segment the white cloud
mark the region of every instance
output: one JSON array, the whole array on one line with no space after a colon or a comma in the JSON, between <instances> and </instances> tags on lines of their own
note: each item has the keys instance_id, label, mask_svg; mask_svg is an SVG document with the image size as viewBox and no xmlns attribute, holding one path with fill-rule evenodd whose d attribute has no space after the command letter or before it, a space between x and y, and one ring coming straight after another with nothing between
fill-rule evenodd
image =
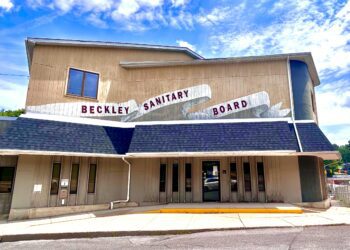
<instances>
[{"instance_id":1,"label":"white cloud","mask_svg":"<svg viewBox=\"0 0 350 250\"><path fill-rule=\"evenodd\" d=\"M74 0L55 0L53 4L57 7L64 12L67 12L71 10L76 3L76 1Z\"/></svg>"},{"instance_id":2,"label":"white cloud","mask_svg":"<svg viewBox=\"0 0 350 250\"><path fill-rule=\"evenodd\" d=\"M61 15L73 12L77 15L84 15L87 21L93 25L102 28L113 27L113 25L108 24L110 20L117 23L119 28L130 30L143 30L156 27L159 25L168 25L171 23L167 19L173 18L168 14L172 14L170 11L164 12L164 0L81 0L27 0L27 5L34 9L43 8L49 8L54 10ZM179 25L182 25L181 17L179 14ZM142 22L147 22L147 25L146 25ZM185 22L186 25L188 26L188 22Z\"/></svg>"},{"instance_id":3,"label":"white cloud","mask_svg":"<svg viewBox=\"0 0 350 250\"><path fill-rule=\"evenodd\" d=\"M136 0L138 1L140 5L145 6L156 8L155 7L161 6L165 3L164 2L163 0Z\"/></svg>"},{"instance_id":4,"label":"white cloud","mask_svg":"<svg viewBox=\"0 0 350 250\"><path fill-rule=\"evenodd\" d=\"M193 29L195 20L194 17L191 13L187 12L181 10L177 15L169 14L167 18L169 21L169 25L173 27L178 29L182 29L183 28L187 30L191 30Z\"/></svg>"},{"instance_id":5,"label":"white cloud","mask_svg":"<svg viewBox=\"0 0 350 250\"><path fill-rule=\"evenodd\" d=\"M350 138L350 87L348 79L342 79L331 83L327 83L320 86L316 90L316 95L317 109L320 127L330 141L339 145L344 145Z\"/></svg>"},{"instance_id":6,"label":"white cloud","mask_svg":"<svg viewBox=\"0 0 350 250\"><path fill-rule=\"evenodd\" d=\"M149 9L154 9L163 5L163 1L161 0L154 0L150 1L144 0L121 0L117 7L112 13L112 18L116 20L119 20L123 18L129 18L140 10L142 9L146 11L149 11Z\"/></svg>"},{"instance_id":7,"label":"white cloud","mask_svg":"<svg viewBox=\"0 0 350 250\"><path fill-rule=\"evenodd\" d=\"M0 79L0 90L1 88L0 95L0 108L9 109L15 109L24 108L25 104L26 97L27 87L26 85L22 85L16 84L3 80Z\"/></svg>"},{"instance_id":8,"label":"white cloud","mask_svg":"<svg viewBox=\"0 0 350 250\"><path fill-rule=\"evenodd\" d=\"M187 8L190 0L116 0L118 1L109 0L27 0L27 5L34 9L41 8L49 8L56 10L59 15L66 14L72 12L77 15L84 15L87 21L93 25L100 28L112 27L114 26L107 23L111 20L118 24L118 28L130 30L134 31L137 30L141 31L154 28L162 27L171 27L179 29L193 30L196 24L203 26L219 25L224 21L232 17L233 12L237 18L247 6L245 1L233 7L215 7L209 10L205 10L201 9L199 13L193 13Z\"/></svg>"},{"instance_id":9,"label":"white cloud","mask_svg":"<svg viewBox=\"0 0 350 250\"><path fill-rule=\"evenodd\" d=\"M101 28L108 28L108 26L106 22L100 18L100 15L96 13L92 13L87 17L87 21L96 27Z\"/></svg>"},{"instance_id":10,"label":"white cloud","mask_svg":"<svg viewBox=\"0 0 350 250\"><path fill-rule=\"evenodd\" d=\"M333 143L334 143L340 146L340 145L344 145L347 144L350 139L350 125L346 125L330 126L330 127L320 125L321 129L325 134L332 144Z\"/></svg>"},{"instance_id":11,"label":"white cloud","mask_svg":"<svg viewBox=\"0 0 350 250\"><path fill-rule=\"evenodd\" d=\"M211 36L212 50L220 51L223 56L233 55L237 56L266 54L311 51L321 76L335 73L339 75L346 73L350 70L350 34L348 28L350 24L350 1L338 9L334 6L337 11L329 12L329 5L321 6L311 5L311 1L289 1L289 11L281 16L282 20L257 29L249 26L243 29L232 29L228 31L218 33Z\"/></svg>"},{"instance_id":12,"label":"white cloud","mask_svg":"<svg viewBox=\"0 0 350 250\"><path fill-rule=\"evenodd\" d=\"M216 25L225 20L229 17L230 13L230 8L228 7L219 7L212 9L210 12L201 14L196 17L198 23L204 26L207 26Z\"/></svg>"},{"instance_id":13,"label":"white cloud","mask_svg":"<svg viewBox=\"0 0 350 250\"><path fill-rule=\"evenodd\" d=\"M186 47L194 51L196 51L196 47L193 45L185 41L181 40L177 40L176 43L181 47Z\"/></svg>"},{"instance_id":14,"label":"white cloud","mask_svg":"<svg viewBox=\"0 0 350 250\"><path fill-rule=\"evenodd\" d=\"M27 5L34 9L39 8L44 8L48 7L50 8L59 10L65 13L69 12L70 11L75 8L82 12L91 12L89 11L96 12L108 11L111 10L115 5L116 1L110 0L55 0L51 1L45 0L27 0Z\"/></svg>"},{"instance_id":15,"label":"white cloud","mask_svg":"<svg viewBox=\"0 0 350 250\"><path fill-rule=\"evenodd\" d=\"M337 91L335 90L331 90L319 93L317 93L316 97L317 107L319 119L319 124L325 126L335 125L340 124L348 124L350 127L350 106L347 106L347 102L350 97L350 89L342 88Z\"/></svg>"},{"instance_id":16,"label":"white cloud","mask_svg":"<svg viewBox=\"0 0 350 250\"><path fill-rule=\"evenodd\" d=\"M345 77L343 79L329 83L322 84L316 88L316 94L317 110L319 121L320 126L333 126L341 124L350 126L350 107L349 103L350 97L350 86L349 82Z\"/></svg>"},{"instance_id":17,"label":"white cloud","mask_svg":"<svg viewBox=\"0 0 350 250\"><path fill-rule=\"evenodd\" d=\"M300 11L308 9L308 8L312 7L313 2L309 0L301 0L295 1L283 0L279 0L274 3L272 7L269 11L270 14L276 14L276 12L282 11L286 9L287 8L292 8L296 11Z\"/></svg>"},{"instance_id":18,"label":"white cloud","mask_svg":"<svg viewBox=\"0 0 350 250\"><path fill-rule=\"evenodd\" d=\"M136 0L122 0L119 5L117 9L114 12L113 10L112 17L115 19L120 19L120 18L124 17L128 18L131 14L133 14L139 10L140 6Z\"/></svg>"},{"instance_id":19,"label":"white cloud","mask_svg":"<svg viewBox=\"0 0 350 250\"><path fill-rule=\"evenodd\" d=\"M7 12L11 10L14 6L13 2L10 0L0 0L0 9L4 9Z\"/></svg>"},{"instance_id":20,"label":"white cloud","mask_svg":"<svg viewBox=\"0 0 350 250\"><path fill-rule=\"evenodd\" d=\"M190 0L171 0L172 6L177 7L183 6L187 4Z\"/></svg>"}]
</instances>

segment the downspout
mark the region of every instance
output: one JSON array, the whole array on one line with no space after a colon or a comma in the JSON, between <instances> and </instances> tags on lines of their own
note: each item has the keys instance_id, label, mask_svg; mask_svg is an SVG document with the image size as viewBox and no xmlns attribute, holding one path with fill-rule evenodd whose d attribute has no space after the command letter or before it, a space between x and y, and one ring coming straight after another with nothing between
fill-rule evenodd
<instances>
[{"instance_id":1,"label":"downspout","mask_svg":"<svg viewBox=\"0 0 350 250\"><path fill-rule=\"evenodd\" d=\"M127 195L126 200L122 200L112 201L110 203L110 209L112 210L114 206L114 203L125 203L129 202L130 198L130 193L131 177L131 163L126 160L124 156L123 155L122 159L128 166L128 180Z\"/></svg>"},{"instance_id":2,"label":"downspout","mask_svg":"<svg viewBox=\"0 0 350 250\"><path fill-rule=\"evenodd\" d=\"M298 144L301 153L303 150L299 135L296 124L295 120L294 103L294 99L292 86L291 75L290 60L288 55L287 60L287 68L288 80L290 96L291 107L291 111L292 115L291 114L292 122L296 136Z\"/></svg>"}]
</instances>

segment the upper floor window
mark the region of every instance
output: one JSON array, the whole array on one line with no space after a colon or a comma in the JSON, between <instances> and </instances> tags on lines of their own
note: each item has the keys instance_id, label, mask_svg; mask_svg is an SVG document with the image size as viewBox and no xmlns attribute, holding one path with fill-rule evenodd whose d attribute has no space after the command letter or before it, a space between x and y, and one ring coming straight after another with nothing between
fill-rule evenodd
<instances>
[{"instance_id":1,"label":"upper floor window","mask_svg":"<svg viewBox=\"0 0 350 250\"><path fill-rule=\"evenodd\" d=\"M91 98L97 99L98 87L99 75L95 73L79 70L70 68L69 70L69 74L67 90L67 94L72 95Z\"/></svg>"}]
</instances>

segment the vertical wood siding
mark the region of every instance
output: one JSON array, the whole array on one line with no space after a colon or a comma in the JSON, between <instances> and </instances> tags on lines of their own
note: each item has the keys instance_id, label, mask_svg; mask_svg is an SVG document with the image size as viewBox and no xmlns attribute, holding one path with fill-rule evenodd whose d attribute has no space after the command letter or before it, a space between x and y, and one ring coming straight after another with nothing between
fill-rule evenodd
<instances>
[{"instance_id":1,"label":"vertical wood siding","mask_svg":"<svg viewBox=\"0 0 350 250\"><path fill-rule=\"evenodd\" d=\"M87 101L96 102L90 99L73 97L65 95L69 67L100 73L99 91L97 101L102 103L107 102L124 102L134 98L139 104L149 98L171 91L201 84L207 84L211 86L212 98L207 102L196 106L190 111L195 111L236 98L262 91L266 91L270 95L271 104L283 103L282 108L290 108L289 92L286 66L286 62L282 60L239 63L231 63L207 65L178 66L132 69L125 69L119 66L119 61L159 61L194 60L183 53L167 52L153 52L141 50L128 50L97 48L86 48L55 46L35 46L26 105L27 106L57 103Z\"/></svg>"}]
</instances>

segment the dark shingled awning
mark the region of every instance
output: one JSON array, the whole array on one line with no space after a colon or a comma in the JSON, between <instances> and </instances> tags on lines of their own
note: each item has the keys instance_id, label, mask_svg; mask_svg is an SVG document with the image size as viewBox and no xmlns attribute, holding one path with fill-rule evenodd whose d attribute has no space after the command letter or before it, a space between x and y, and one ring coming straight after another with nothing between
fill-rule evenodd
<instances>
[{"instance_id":1,"label":"dark shingled awning","mask_svg":"<svg viewBox=\"0 0 350 250\"><path fill-rule=\"evenodd\" d=\"M131 142L128 153L187 152L253 151L293 151L300 152L293 124L282 121L274 122L252 122L230 123L188 124L166 125L152 125L136 126ZM303 152L324 152L334 151L332 145L315 123L297 123L297 127L303 150Z\"/></svg>"},{"instance_id":2,"label":"dark shingled awning","mask_svg":"<svg viewBox=\"0 0 350 250\"><path fill-rule=\"evenodd\" d=\"M136 126L133 137L130 144L129 153L156 152L189 152L232 151L265 151L278 150L299 151L297 140L294 131L293 127L286 122L243 122L241 123L218 123L196 124L160 125L152 125Z\"/></svg>"},{"instance_id":3,"label":"dark shingled awning","mask_svg":"<svg viewBox=\"0 0 350 250\"><path fill-rule=\"evenodd\" d=\"M312 123L298 123L296 124L299 136L302 146L304 152L314 152L331 151L335 151L334 147L332 145L317 125L318 124Z\"/></svg>"},{"instance_id":4,"label":"dark shingled awning","mask_svg":"<svg viewBox=\"0 0 350 250\"><path fill-rule=\"evenodd\" d=\"M88 153L101 154L125 154L128 150L133 131L133 128L120 128L101 126L72 123L37 119L19 118L16 121L12 122L0 136L0 149L13 150L49 151L60 152Z\"/></svg>"},{"instance_id":5,"label":"dark shingled awning","mask_svg":"<svg viewBox=\"0 0 350 250\"><path fill-rule=\"evenodd\" d=\"M4 117L0 116L0 135L5 132L8 127L15 121L16 121L17 118L11 117Z\"/></svg>"},{"instance_id":6,"label":"dark shingled awning","mask_svg":"<svg viewBox=\"0 0 350 250\"><path fill-rule=\"evenodd\" d=\"M266 122L208 123L141 125L137 125L133 128L121 128L83 124L27 118L19 118L14 121L4 123L0 126L2 133L0 133L0 150L16 150L77 153L118 155L145 153L205 152L279 151L285 151L300 152L293 124L283 121ZM297 123L299 136L304 152L329 152L334 150L331 144L315 123Z\"/></svg>"}]
</instances>

